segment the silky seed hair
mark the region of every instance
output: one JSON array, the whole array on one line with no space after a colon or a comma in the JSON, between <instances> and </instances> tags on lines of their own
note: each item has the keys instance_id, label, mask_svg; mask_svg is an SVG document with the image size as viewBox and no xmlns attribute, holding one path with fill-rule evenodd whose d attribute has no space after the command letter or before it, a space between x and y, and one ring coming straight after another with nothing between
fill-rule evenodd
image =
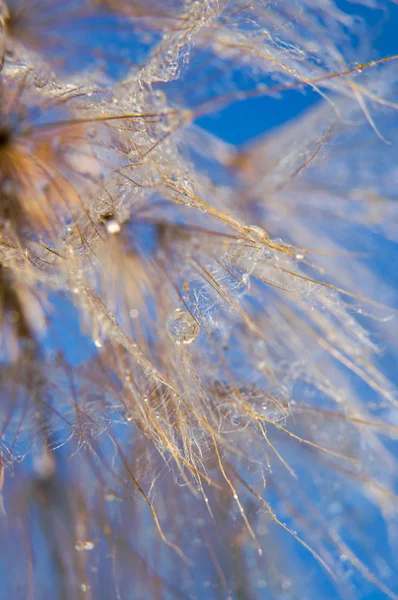
<instances>
[{"instance_id":1,"label":"silky seed hair","mask_svg":"<svg viewBox=\"0 0 398 600\"><path fill-rule=\"evenodd\" d=\"M398 597L395 578L397 394L394 385L396 291L391 266L397 233L394 150L397 143L396 56L378 56L363 44L367 26L331 2L183 0L137 2L112 0L8 1L1 3L0 138L0 532L6 597L107 598L330 598ZM211 133L215 115L226 115L232 130L250 130L248 114L255 102L272 102L312 94L318 100L294 119L241 145ZM239 106L239 122L227 114Z\"/></svg>"}]
</instances>

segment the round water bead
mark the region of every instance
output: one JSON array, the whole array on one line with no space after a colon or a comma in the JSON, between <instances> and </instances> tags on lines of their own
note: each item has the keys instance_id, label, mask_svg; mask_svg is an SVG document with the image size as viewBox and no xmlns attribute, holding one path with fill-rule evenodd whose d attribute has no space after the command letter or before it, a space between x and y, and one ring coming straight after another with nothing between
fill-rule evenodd
<instances>
[{"instance_id":1,"label":"round water bead","mask_svg":"<svg viewBox=\"0 0 398 600\"><path fill-rule=\"evenodd\" d=\"M191 344L196 338L199 331L199 325L190 313L189 311L178 308L169 316L166 323L169 336L173 339L176 344Z\"/></svg>"},{"instance_id":2,"label":"round water bead","mask_svg":"<svg viewBox=\"0 0 398 600\"><path fill-rule=\"evenodd\" d=\"M88 540L84 541L80 541L76 543L75 548L78 552L86 551L90 551L94 549L95 545L92 541Z\"/></svg>"},{"instance_id":3,"label":"round water bead","mask_svg":"<svg viewBox=\"0 0 398 600\"><path fill-rule=\"evenodd\" d=\"M107 232L112 235L113 235L120 232L122 230L121 229L120 225L116 219L112 218L111 218L107 220L106 225Z\"/></svg>"},{"instance_id":4,"label":"round water bead","mask_svg":"<svg viewBox=\"0 0 398 600\"><path fill-rule=\"evenodd\" d=\"M255 241L258 241L265 242L269 240L269 236L267 232L262 228L258 226L254 225L250 225L252 226L247 226L244 228L246 233L250 236L249 237Z\"/></svg>"}]
</instances>

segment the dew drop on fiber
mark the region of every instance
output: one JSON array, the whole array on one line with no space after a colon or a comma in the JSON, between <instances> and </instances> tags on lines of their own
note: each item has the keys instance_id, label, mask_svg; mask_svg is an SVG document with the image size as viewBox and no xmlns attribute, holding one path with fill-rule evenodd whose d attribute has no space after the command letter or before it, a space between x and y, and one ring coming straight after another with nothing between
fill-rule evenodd
<instances>
[{"instance_id":1,"label":"dew drop on fiber","mask_svg":"<svg viewBox=\"0 0 398 600\"><path fill-rule=\"evenodd\" d=\"M87 541L80 541L76 543L75 548L78 552L86 551L90 551L94 549L95 546L93 542L89 540L85 540Z\"/></svg>"},{"instance_id":2,"label":"dew drop on fiber","mask_svg":"<svg viewBox=\"0 0 398 600\"><path fill-rule=\"evenodd\" d=\"M106 226L107 232L111 235L113 235L119 233L121 229L120 225L117 221L117 220L112 218L107 221Z\"/></svg>"},{"instance_id":3,"label":"dew drop on fiber","mask_svg":"<svg viewBox=\"0 0 398 600\"><path fill-rule=\"evenodd\" d=\"M253 226L249 226L245 227L245 231L250 238L256 241L258 240L259 241L263 242L269 240L269 237L266 231L262 228L258 226L252 225Z\"/></svg>"},{"instance_id":4,"label":"dew drop on fiber","mask_svg":"<svg viewBox=\"0 0 398 600\"><path fill-rule=\"evenodd\" d=\"M192 343L196 338L199 332L199 325L189 311L178 308L169 316L166 323L169 336L173 339L177 345L184 344L186 345Z\"/></svg>"}]
</instances>

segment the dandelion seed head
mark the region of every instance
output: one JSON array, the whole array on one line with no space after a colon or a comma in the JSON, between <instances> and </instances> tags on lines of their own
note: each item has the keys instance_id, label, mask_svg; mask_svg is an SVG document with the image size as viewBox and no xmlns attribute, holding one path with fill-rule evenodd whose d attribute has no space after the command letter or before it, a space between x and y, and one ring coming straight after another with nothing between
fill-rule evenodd
<instances>
[{"instance_id":1,"label":"dandelion seed head","mask_svg":"<svg viewBox=\"0 0 398 600\"><path fill-rule=\"evenodd\" d=\"M383 343L392 352L392 326L382 305L393 298L388 276L375 270L366 241L368 237L396 239L395 167L393 161L396 65L392 57L366 63L351 48L357 22L332 2L273 2L157 0L71 0L30 2L13 0L1 5L0 74L0 518L7 514L7 528L0 528L1 544L8 549L1 566L6 574L9 564L29 564L33 575L18 583L18 595L72 597L80 594L155 597L181 593L172 572L181 565L185 593L249 597L265 587L269 596L318 598L330 573L334 593L368 595L372 586L393 598L392 565L396 526L394 513L396 394L380 352ZM288 99L296 109L296 92L310 89L320 100L282 126L262 134L260 117L253 139L248 116L252 105ZM377 539L359 517L363 513L378 522L383 517L387 534ZM38 530L44 552L30 559ZM304 556L312 577L301 577ZM53 576L45 577L48 560ZM129 564L137 576L127 577ZM101 564L101 579L93 575Z\"/></svg>"}]
</instances>

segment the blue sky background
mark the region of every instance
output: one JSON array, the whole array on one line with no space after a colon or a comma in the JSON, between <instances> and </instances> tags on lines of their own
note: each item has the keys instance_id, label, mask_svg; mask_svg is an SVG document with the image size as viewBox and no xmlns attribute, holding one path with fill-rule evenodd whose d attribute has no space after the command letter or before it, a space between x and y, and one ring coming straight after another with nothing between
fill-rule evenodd
<instances>
[{"instance_id":1,"label":"blue sky background","mask_svg":"<svg viewBox=\"0 0 398 600\"><path fill-rule=\"evenodd\" d=\"M302 91L291 90L279 98L274 98L265 96L237 102L227 107L216 115L199 119L199 124L224 140L237 145L244 143L259 135L283 124L299 115L314 103L319 101L319 95L307 88ZM341 1L336 3L347 13L360 16L368 25L368 35L365 40L357 41L357 62L364 62L387 56L398 54L398 5L390 1L388 7L388 14L384 11L366 8L355 3Z\"/></svg>"}]
</instances>

